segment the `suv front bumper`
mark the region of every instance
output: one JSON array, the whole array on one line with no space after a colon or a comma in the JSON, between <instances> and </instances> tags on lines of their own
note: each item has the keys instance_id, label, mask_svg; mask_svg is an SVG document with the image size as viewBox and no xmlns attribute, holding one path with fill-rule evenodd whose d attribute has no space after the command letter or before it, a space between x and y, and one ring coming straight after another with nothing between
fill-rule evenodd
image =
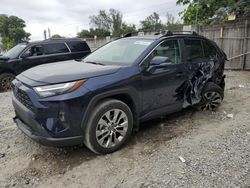
<instances>
[{"instance_id":1,"label":"suv front bumper","mask_svg":"<svg viewBox=\"0 0 250 188\"><path fill-rule=\"evenodd\" d=\"M80 127L77 126L77 128L73 126L67 126L61 131L56 131L59 125L62 126L59 122L58 118L56 115L59 107L57 105L53 108L40 109L35 107L35 111L33 111L27 107L17 99L14 94L12 98L12 103L14 107L16 116L13 119L19 129L30 138L43 145L50 146L55 146L59 147L64 146L69 146L81 144L83 143L83 135L81 134ZM56 127L52 129L49 129L49 126Z\"/></svg>"},{"instance_id":2,"label":"suv front bumper","mask_svg":"<svg viewBox=\"0 0 250 188\"><path fill-rule=\"evenodd\" d=\"M30 129L28 125L27 125L17 116L13 118L13 119L19 129L30 138L39 143L40 144L47 146L56 146L54 147L68 146L75 145L83 143L83 138L82 136L68 137L61 138L45 137L37 135L36 135L37 133Z\"/></svg>"}]
</instances>

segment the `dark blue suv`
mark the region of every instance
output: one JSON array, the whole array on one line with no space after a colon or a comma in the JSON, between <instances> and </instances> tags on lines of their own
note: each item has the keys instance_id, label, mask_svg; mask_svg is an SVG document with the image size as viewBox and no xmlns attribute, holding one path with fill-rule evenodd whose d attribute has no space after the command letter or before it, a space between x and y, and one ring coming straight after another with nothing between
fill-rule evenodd
<instances>
[{"instance_id":1,"label":"dark blue suv","mask_svg":"<svg viewBox=\"0 0 250 188\"><path fill-rule=\"evenodd\" d=\"M138 130L140 122L178 111L190 105L202 110L215 110L223 100L224 90L224 64L227 56L219 49L215 43L195 33L187 34L178 34L167 31L164 35L140 36L133 36L129 35L109 43L90 54L81 62L71 60L64 62L38 66L28 70L17 76L13 83L13 103L16 115L14 120L19 128L28 136L38 142L45 145L58 146L74 145L84 143L91 150L96 153L102 154L114 152L127 142L133 130Z\"/></svg>"}]
</instances>

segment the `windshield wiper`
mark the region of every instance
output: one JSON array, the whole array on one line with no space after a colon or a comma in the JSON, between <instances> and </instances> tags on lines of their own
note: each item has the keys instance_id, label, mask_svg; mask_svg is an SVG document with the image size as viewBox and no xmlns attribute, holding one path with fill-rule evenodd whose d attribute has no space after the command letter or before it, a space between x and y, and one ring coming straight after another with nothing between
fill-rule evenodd
<instances>
[{"instance_id":1,"label":"windshield wiper","mask_svg":"<svg viewBox=\"0 0 250 188\"><path fill-rule=\"evenodd\" d=\"M89 63L99 65L106 65L101 63L96 62L86 61L83 63Z\"/></svg>"}]
</instances>

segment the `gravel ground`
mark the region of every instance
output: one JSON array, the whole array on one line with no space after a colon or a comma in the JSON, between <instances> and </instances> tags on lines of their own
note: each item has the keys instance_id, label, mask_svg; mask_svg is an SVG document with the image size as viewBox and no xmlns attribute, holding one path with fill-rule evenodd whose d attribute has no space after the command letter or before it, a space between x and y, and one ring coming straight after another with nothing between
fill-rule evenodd
<instances>
[{"instance_id":1,"label":"gravel ground","mask_svg":"<svg viewBox=\"0 0 250 188\"><path fill-rule=\"evenodd\" d=\"M131 187L135 188L156 187L250 187L250 82L250 72L227 71L225 98L223 103L217 112L197 112L190 108L163 118L144 123L140 131L133 135L128 145L115 153L103 156L99 156L92 153L83 146L63 148L53 148L41 146L28 138L16 127L12 120L14 114L11 102L11 93L0 93L0 187L105 187L109 188L116 187Z\"/></svg>"}]
</instances>

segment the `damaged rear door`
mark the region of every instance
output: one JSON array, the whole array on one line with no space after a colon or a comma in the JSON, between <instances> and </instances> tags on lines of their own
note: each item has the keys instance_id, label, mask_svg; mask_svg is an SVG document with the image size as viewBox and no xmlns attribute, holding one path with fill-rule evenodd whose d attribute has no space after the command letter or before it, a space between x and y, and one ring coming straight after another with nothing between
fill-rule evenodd
<instances>
[{"instance_id":1,"label":"damaged rear door","mask_svg":"<svg viewBox=\"0 0 250 188\"><path fill-rule=\"evenodd\" d=\"M202 42L202 40L198 38L184 38L181 43L182 43L183 50L185 58L188 75L188 79L178 90L179 95L184 99L183 106L184 108L190 105L193 105L199 103L201 99L202 95L202 91L207 82L212 78L214 71L215 60L208 58L205 57Z\"/></svg>"},{"instance_id":2,"label":"damaged rear door","mask_svg":"<svg viewBox=\"0 0 250 188\"><path fill-rule=\"evenodd\" d=\"M180 48L181 50L180 41L177 39L166 39L159 44L148 56L141 64L143 68L142 74L142 78L143 112L144 116L153 116L165 113L168 113L180 110L183 105L183 98L177 95L177 90L181 85L187 81L188 77L185 64L182 57ZM164 59L164 57L168 59L168 63L163 66L159 66L149 71L150 66L152 66L151 63L154 57L158 57Z\"/></svg>"}]
</instances>

